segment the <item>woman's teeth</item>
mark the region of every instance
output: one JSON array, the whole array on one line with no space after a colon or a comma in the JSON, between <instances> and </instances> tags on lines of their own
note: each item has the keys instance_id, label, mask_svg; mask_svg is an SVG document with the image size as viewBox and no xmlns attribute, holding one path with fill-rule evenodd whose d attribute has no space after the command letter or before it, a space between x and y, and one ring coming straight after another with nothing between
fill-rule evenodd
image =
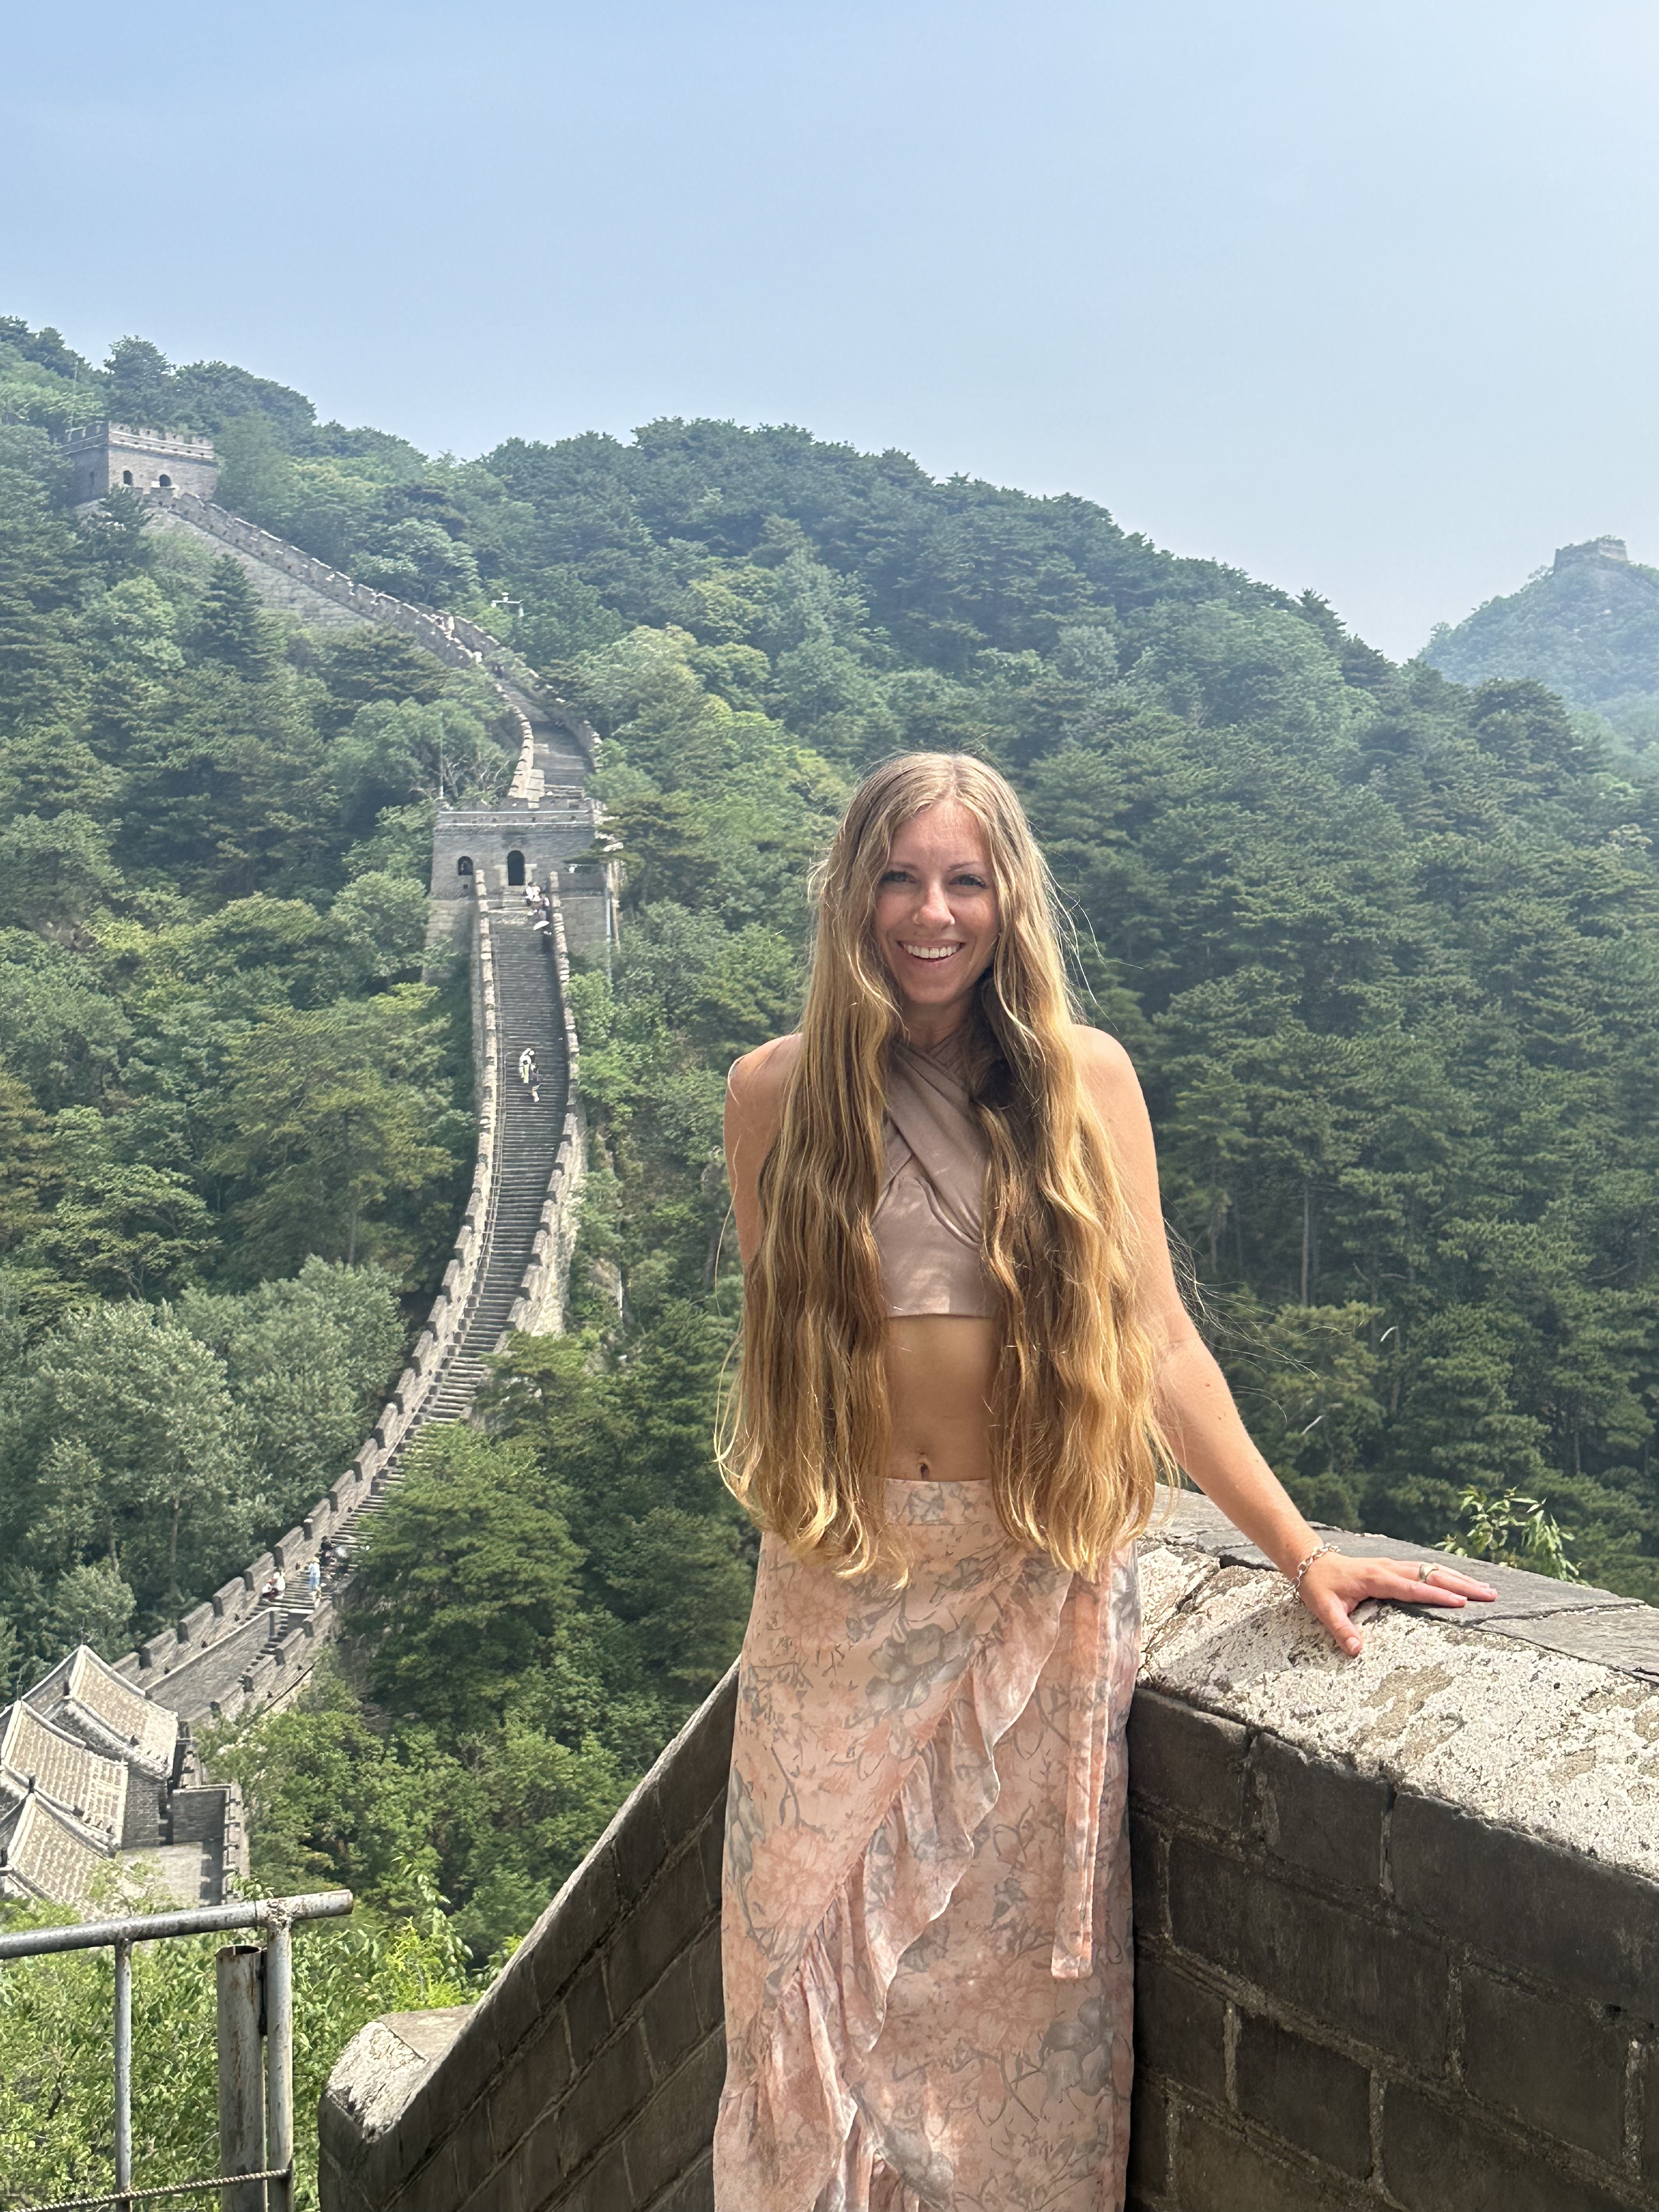
<instances>
[{"instance_id":1,"label":"woman's teeth","mask_svg":"<svg viewBox=\"0 0 1659 2212\"><path fill-rule=\"evenodd\" d=\"M904 944L901 940L901 948L909 956L928 961L939 961L951 957L961 949L959 945L932 946Z\"/></svg>"}]
</instances>

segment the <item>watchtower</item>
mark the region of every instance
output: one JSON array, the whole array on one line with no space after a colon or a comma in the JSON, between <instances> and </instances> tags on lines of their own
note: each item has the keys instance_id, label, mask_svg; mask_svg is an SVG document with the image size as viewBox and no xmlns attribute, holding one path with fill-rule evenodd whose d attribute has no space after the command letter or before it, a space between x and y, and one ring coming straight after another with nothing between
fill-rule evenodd
<instances>
[{"instance_id":1,"label":"watchtower","mask_svg":"<svg viewBox=\"0 0 1659 2212\"><path fill-rule=\"evenodd\" d=\"M73 471L75 504L82 505L98 501L112 489L125 488L164 495L184 490L211 501L216 488L216 463L211 439L136 428L108 421L70 430L66 442Z\"/></svg>"}]
</instances>

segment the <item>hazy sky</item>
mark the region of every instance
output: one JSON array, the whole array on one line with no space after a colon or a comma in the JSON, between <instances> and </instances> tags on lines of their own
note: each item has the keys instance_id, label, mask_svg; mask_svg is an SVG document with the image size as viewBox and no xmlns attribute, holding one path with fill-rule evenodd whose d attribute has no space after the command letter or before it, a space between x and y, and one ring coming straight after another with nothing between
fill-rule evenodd
<instances>
[{"instance_id":1,"label":"hazy sky","mask_svg":"<svg viewBox=\"0 0 1659 2212\"><path fill-rule=\"evenodd\" d=\"M54 324L94 359L125 331L151 337L173 360L223 357L307 391L323 411L470 455L512 434L545 438L680 413L798 423L869 448L904 447L932 471L1089 495L1162 544L1324 593L1363 634L1396 655L1548 560L1556 544L1611 531L1659 561L1659 19L1653 0L286 0L267 6L0 3L0 310Z\"/></svg>"}]
</instances>

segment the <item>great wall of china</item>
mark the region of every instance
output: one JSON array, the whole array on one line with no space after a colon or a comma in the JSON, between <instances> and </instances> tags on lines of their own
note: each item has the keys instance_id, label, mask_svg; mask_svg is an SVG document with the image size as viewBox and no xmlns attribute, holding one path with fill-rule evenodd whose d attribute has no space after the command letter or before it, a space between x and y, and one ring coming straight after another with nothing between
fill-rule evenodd
<instances>
[{"instance_id":1,"label":"great wall of china","mask_svg":"<svg viewBox=\"0 0 1659 2212\"><path fill-rule=\"evenodd\" d=\"M608 945L614 934L614 868L593 859L599 817L582 786L598 743L591 728L539 692L532 671L478 626L374 592L202 495L164 480L135 486L150 510L149 526L239 560L266 605L310 626L374 625L398 629L448 665L478 669L495 687L520 736L507 791L495 806L440 809L434 842L431 950L447 958L462 939L471 971L477 1137L473 1180L449 1262L408 1363L356 1457L297 1524L210 1595L110 1667L82 1655L82 1697L59 1711L55 1672L0 1718L12 1734L34 1729L63 1768L62 1789L38 1788L0 1749L0 1887L75 1900L106 1855L179 1857L186 1887L198 1880L191 1849L175 1833L205 1788L185 1732L157 1830L149 1773L133 1769L114 1823L88 1823L76 1808L110 1784L108 1733L131 1733L132 1691L175 1721L199 1727L287 1703L337 1626L346 1577L337 1571L310 1597L302 1579L326 1541L341 1555L383 1505L424 1425L465 1419L507 1332L550 1333L561 1329L586 1166L585 1132L568 989L570 949ZM220 1790L219 1833L203 1837L202 1887L215 1893L246 1866L246 1837L234 1791ZM212 478L208 443L128 431L129 456ZM528 879L549 892L548 925L538 930L520 888ZM520 1054L533 1046L541 1075L539 1103L516 1078ZM287 1587L276 1603L261 1594L278 1573Z\"/></svg>"},{"instance_id":2,"label":"great wall of china","mask_svg":"<svg viewBox=\"0 0 1659 2212\"><path fill-rule=\"evenodd\" d=\"M1135 1879L1135 2071L1127 2212L1659 2212L1659 1610L1601 1590L1493 1568L1500 1600L1477 1619L1383 1608L1361 1662L1338 1658L1262 1559L1204 1500L1189 1495L1141 1547L1146 1643L1131 1723L1130 1844ZM663 1754L477 2003L371 2022L335 2065L321 2112L321 2212L714 2212L709 2142L724 2065L718 1911L735 1668ZM494 882L565 785L537 753L538 702L491 641L451 627L447 654L478 655L526 719L526 748L507 807L447 818L434 847L434 894L470 901L481 1060L478 1169L453 1263L410 1364L355 1464L270 1553L123 1665L131 1680L165 1692L217 1645L230 1657L269 1562L301 1562L382 1494L421 1421L465 1409L492 1329L556 1325L581 1164L572 1035L556 1156L504 1166L505 1073L518 1031L505 981L511 907ZM294 1626L216 1701L222 1712L291 1695L326 1620ZM247 525L214 517L206 534L263 566L274 590L334 591L333 573L266 564ZM533 1236L507 1237L508 1188L539 1203ZM1385 1539L1333 1534L1340 1546L1417 1556ZM202 520L175 497L167 527Z\"/></svg>"}]
</instances>

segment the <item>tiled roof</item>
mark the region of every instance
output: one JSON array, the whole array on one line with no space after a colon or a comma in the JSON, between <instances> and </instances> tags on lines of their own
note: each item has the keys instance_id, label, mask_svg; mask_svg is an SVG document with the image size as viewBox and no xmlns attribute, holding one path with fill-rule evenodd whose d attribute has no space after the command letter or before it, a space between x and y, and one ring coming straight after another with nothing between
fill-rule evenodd
<instances>
[{"instance_id":1,"label":"tiled roof","mask_svg":"<svg viewBox=\"0 0 1659 2212\"><path fill-rule=\"evenodd\" d=\"M9 1818L0 1817L0 1896L31 1896L65 1904L82 1904L89 1899L106 1862L70 1822L62 1818L38 1793L26 1797Z\"/></svg>"},{"instance_id":2,"label":"tiled roof","mask_svg":"<svg viewBox=\"0 0 1659 2212\"><path fill-rule=\"evenodd\" d=\"M149 1699L83 1644L58 1665L25 1696L25 1702L57 1728L70 1733L106 1757L122 1759L158 1781L171 1776L179 1730L177 1715Z\"/></svg>"},{"instance_id":3,"label":"tiled roof","mask_svg":"<svg viewBox=\"0 0 1659 2212\"><path fill-rule=\"evenodd\" d=\"M88 1838L112 1850L122 1838L129 1775L126 1765L94 1752L76 1737L50 1724L28 1705L18 1702L0 1715L0 1800L27 1798L32 1790L89 1832Z\"/></svg>"}]
</instances>

